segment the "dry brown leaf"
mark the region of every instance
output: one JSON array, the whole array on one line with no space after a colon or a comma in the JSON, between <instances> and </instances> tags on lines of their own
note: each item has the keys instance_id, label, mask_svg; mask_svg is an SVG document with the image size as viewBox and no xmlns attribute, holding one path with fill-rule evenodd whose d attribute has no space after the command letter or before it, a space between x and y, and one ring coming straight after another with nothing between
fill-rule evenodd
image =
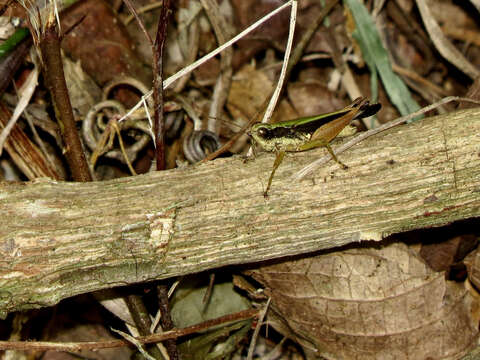
<instances>
[{"instance_id":1,"label":"dry brown leaf","mask_svg":"<svg viewBox=\"0 0 480 360\"><path fill-rule=\"evenodd\" d=\"M465 259L464 262L467 268L468 272L468 277L472 284L478 289L480 289L480 250L477 248L474 252L470 253Z\"/></svg>"},{"instance_id":2,"label":"dry brown leaf","mask_svg":"<svg viewBox=\"0 0 480 360\"><path fill-rule=\"evenodd\" d=\"M217 79L220 72L220 62L217 58L213 58L203 64L193 71L193 74L197 83L201 86L210 86L214 85Z\"/></svg>"},{"instance_id":3,"label":"dry brown leaf","mask_svg":"<svg viewBox=\"0 0 480 360\"><path fill-rule=\"evenodd\" d=\"M234 55L233 66L236 70L249 61L259 52L269 47L272 41L282 43L281 47L284 48L288 33L289 11L283 11L274 17L244 38L237 43L238 49ZM243 29L250 25L271 11L283 4L283 1L277 0L234 0L231 2L234 13L234 19L237 29Z\"/></svg>"},{"instance_id":4,"label":"dry brown leaf","mask_svg":"<svg viewBox=\"0 0 480 360\"><path fill-rule=\"evenodd\" d=\"M76 61L80 61L82 67L96 82L102 86L117 77L126 76L134 76L145 84L151 84L151 72L140 60L135 52L131 41L124 27L106 2L89 0L79 2L62 13L62 28L72 30L63 38L62 47L70 57Z\"/></svg>"},{"instance_id":5,"label":"dry brown leaf","mask_svg":"<svg viewBox=\"0 0 480 360\"><path fill-rule=\"evenodd\" d=\"M227 103L228 109L235 118L241 118L248 121L250 119L259 111L266 98L272 90L273 84L263 72L256 70L254 65L246 65L234 75Z\"/></svg>"},{"instance_id":6,"label":"dry brown leaf","mask_svg":"<svg viewBox=\"0 0 480 360\"><path fill-rule=\"evenodd\" d=\"M254 278L264 285L272 299L272 307L283 319L284 329L288 327L291 331L289 335L307 347L316 348L319 355L333 359L457 359L464 355L476 345L479 330L470 316L473 299L463 285L446 281L443 273L435 273L412 251L405 244L394 244L380 249L370 248L353 249L264 267L251 271Z\"/></svg>"},{"instance_id":7,"label":"dry brown leaf","mask_svg":"<svg viewBox=\"0 0 480 360\"><path fill-rule=\"evenodd\" d=\"M248 121L254 117L258 111L264 111L266 106L265 101L270 95L273 88L273 84L264 72L256 69L254 65L246 65L234 75L227 103L228 109L235 118L239 118ZM296 117L297 113L293 109L289 103L281 100L271 122L291 119Z\"/></svg>"},{"instance_id":8,"label":"dry brown leaf","mask_svg":"<svg viewBox=\"0 0 480 360\"><path fill-rule=\"evenodd\" d=\"M475 18L473 13L469 13L460 5L463 3L457 3L450 0L437 0L431 8L432 14L437 21L442 25L448 25L452 26L455 25L460 28L474 29L477 28Z\"/></svg>"},{"instance_id":9,"label":"dry brown leaf","mask_svg":"<svg viewBox=\"0 0 480 360\"><path fill-rule=\"evenodd\" d=\"M343 108L346 104L333 93L324 86L317 83L297 82L288 86L288 94L290 101L295 109L298 111L299 116L309 116L328 112Z\"/></svg>"},{"instance_id":10,"label":"dry brown leaf","mask_svg":"<svg viewBox=\"0 0 480 360\"><path fill-rule=\"evenodd\" d=\"M83 120L88 112L95 104L101 100L102 93L100 89L89 75L84 72L79 61L75 62L65 56L62 59L64 68L65 78L69 90L69 94L75 119L77 121Z\"/></svg>"},{"instance_id":11,"label":"dry brown leaf","mask_svg":"<svg viewBox=\"0 0 480 360\"><path fill-rule=\"evenodd\" d=\"M446 271L455 263L462 260L466 255L478 245L478 242L475 235L468 234L467 235L457 236L444 241L422 244L420 255L434 271Z\"/></svg>"}]
</instances>

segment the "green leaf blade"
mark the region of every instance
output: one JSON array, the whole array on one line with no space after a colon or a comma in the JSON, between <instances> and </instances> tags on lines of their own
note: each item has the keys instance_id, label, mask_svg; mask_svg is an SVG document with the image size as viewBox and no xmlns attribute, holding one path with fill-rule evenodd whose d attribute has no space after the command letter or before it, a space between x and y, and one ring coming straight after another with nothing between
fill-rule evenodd
<instances>
[{"instance_id":1,"label":"green leaf blade","mask_svg":"<svg viewBox=\"0 0 480 360\"><path fill-rule=\"evenodd\" d=\"M387 51L383 46L381 40L371 16L363 4L358 0L345 0L345 3L349 8L354 18L356 24L356 28L353 34L359 45L365 60L374 78L379 74L385 89L390 99L402 116L409 114L421 108L413 98L408 88L401 78L393 72ZM371 90L376 90L373 86Z\"/></svg>"}]
</instances>

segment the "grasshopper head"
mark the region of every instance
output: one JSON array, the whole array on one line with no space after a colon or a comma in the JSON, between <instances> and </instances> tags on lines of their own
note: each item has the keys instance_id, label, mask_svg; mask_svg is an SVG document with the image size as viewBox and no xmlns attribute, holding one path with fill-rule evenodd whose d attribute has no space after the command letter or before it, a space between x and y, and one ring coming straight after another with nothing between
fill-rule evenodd
<instances>
[{"instance_id":1,"label":"grasshopper head","mask_svg":"<svg viewBox=\"0 0 480 360\"><path fill-rule=\"evenodd\" d=\"M249 133L252 137L259 137L263 139L267 139L271 137L271 130L269 124L258 123L258 124L253 125Z\"/></svg>"},{"instance_id":2,"label":"grasshopper head","mask_svg":"<svg viewBox=\"0 0 480 360\"><path fill-rule=\"evenodd\" d=\"M272 128L272 124L256 123L258 124L253 125L250 130L248 134L252 137L254 142L260 145L264 150L269 151L275 151L278 145L279 139L274 136L274 132Z\"/></svg>"},{"instance_id":3,"label":"grasshopper head","mask_svg":"<svg viewBox=\"0 0 480 360\"><path fill-rule=\"evenodd\" d=\"M264 142L264 141L268 140L271 136L271 131L269 128L268 124L258 123L252 126L248 134L256 141Z\"/></svg>"}]
</instances>

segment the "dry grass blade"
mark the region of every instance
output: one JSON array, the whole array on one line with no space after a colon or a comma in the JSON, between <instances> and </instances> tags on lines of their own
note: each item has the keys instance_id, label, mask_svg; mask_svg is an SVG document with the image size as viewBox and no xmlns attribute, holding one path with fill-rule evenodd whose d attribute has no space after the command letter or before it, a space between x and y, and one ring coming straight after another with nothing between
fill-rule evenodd
<instances>
[{"instance_id":1,"label":"dry grass blade","mask_svg":"<svg viewBox=\"0 0 480 360\"><path fill-rule=\"evenodd\" d=\"M2 153L4 144L12 129L30 101L36 88L38 79L38 69L36 66L28 76L27 80L20 90L20 98L13 114L7 125L5 126L0 135L0 156Z\"/></svg>"},{"instance_id":2,"label":"dry grass blade","mask_svg":"<svg viewBox=\"0 0 480 360\"><path fill-rule=\"evenodd\" d=\"M285 51L284 58L280 75L277 85L271 98L261 123L265 123L269 122L275 108L282 89L286 74L293 42L293 39L296 22L297 8L297 1L295 0L292 2L290 19L289 34Z\"/></svg>"}]
</instances>

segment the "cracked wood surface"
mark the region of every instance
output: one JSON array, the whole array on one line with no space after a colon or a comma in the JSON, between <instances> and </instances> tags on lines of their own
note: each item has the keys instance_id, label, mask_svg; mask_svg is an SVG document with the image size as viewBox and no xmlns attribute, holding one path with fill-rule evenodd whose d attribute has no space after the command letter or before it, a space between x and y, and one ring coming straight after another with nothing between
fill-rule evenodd
<instances>
[{"instance_id":1,"label":"cracked wood surface","mask_svg":"<svg viewBox=\"0 0 480 360\"><path fill-rule=\"evenodd\" d=\"M263 198L262 193L272 167L274 155L267 154L245 164L240 157L219 160L191 167L103 182L71 183L42 179L31 182L0 184L0 315L5 316L8 312L51 305L67 297L96 290L197 272L229 265L250 263L336 247L363 240L379 240L393 233L448 224L456 220L478 217L480 213L480 109L470 109L427 119L408 125L400 126L370 138L339 156L350 168L345 172L332 161L315 173L315 178L293 183L290 175L326 152L322 149L289 155L277 171L268 200Z\"/></svg>"}]
</instances>

